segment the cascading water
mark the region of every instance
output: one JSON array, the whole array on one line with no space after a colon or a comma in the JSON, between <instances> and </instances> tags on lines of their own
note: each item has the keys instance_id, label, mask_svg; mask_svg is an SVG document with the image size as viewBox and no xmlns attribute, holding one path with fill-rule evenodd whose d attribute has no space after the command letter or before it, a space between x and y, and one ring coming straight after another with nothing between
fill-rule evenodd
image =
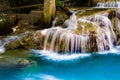
<instances>
[{"instance_id":1,"label":"cascading water","mask_svg":"<svg viewBox=\"0 0 120 80\"><path fill-rule=\"evenodd\" d=\"M76 29L77 27L77 18L75 14L75 12L73 12L73 14L69 17L71 18L65 21L65 25L67 26L67 29L63 29L58 27L54 28L51 28L47 31L45 40L44 45L44 50L47 50L48 49L53 52L54 51L58 52L58 50L61 50L57 48L61 48L59 47L61 46L62 49L63 47L65 52L71 51L72 53L74 49L75 44L74 46L75 40L73 39L75 39L71 32L72 29ZM63 46L60 45L63 44L63 41L65 41L65 45ZM75 48L77 52L78 49ZM66 36L70 35L69 36L69 37ZM48 43L49 41L49 45ZM70 47L72 48L69 48Z\"/></svg>"},{"instance_id":2,"label":"cascading water","mask_svg":"<svg viewBox=\"0 0 120 80\"><path fill-rule=\"evenodd\" d=\"M67 54L77 53L94 52L99 52L109 50L111 50L114 46L113 44L116 39L116 36L113 30L113 26L111 22L106 15L104 16L100 14L98 15L89 16L85 17L77 18L76 13L77 12L73 12L73 13L68 20L65 21L64 26L67 28L55 27L55 26L48 29L43 30L39 31L41 36L44 36L42 41L44 41L44 44L41 44L42 47L44 51L49 51L55 53L53 52ZM11 41L12 38L16 40L20 37L12 37L14 38L10 37L11 38L7 38L1 41L0 42L6 41L3 43L5 44L0 43L2 46L0 48L0 52L3 52L4 50L4 45L5 45ZM56 18L55 20L54 24L56 22Z\"/></svg>"},{"instance_id":3,"label":"cascading water","mask_svg":"<svg viewBox=\"0 0 120 80\"><path fill-rule=\"evenodd\" d=\"M113 47L113 43L116 38L111 21L105 16L99 15L95 15L94 17L80 18L78 20L74 12L70 17L71 18L65 21L65 26L66 24L67 28L53 27L47 30L46 33L44 44L44 50L48 50L52 52L58 52L67 53L71 53L88 52L95 52L100 51L111 50Z\"/></svg>"},{"instance_id":4,"label":"cascading water","mask_svg":"<svg viewBox=\"0 0 120 80\"><path fill-rule=\"evenodd\" d=\"M66 25L68 29L76 29L77 27L77 18L75 14L76 14L76 12L72 12L74 13L69 17L71 18L65 21L65 25Z\"/></svg>"},{"instance_id":5,"label":"cascading water","mask_svg":"<svg viewBox=\"0 0 120 80\"><path fill-rule=\"evenodd\" d=\"M77 12L73 12L69 19L64 22L64 27L66 27L67 28L56 27L55 24L57 19L54 20L53 25L51 28L38 31L34 34L33 35L34 40L38 43L40 39L41 43L43 40L45 42L40 44L40 48L43 48L42 53L45 55L46 54L53 57L58 56L57 52L58 53L64 54L64 56L58 55L60 56L56 58L63 59L65 59L62 57L69 55L69 58L69 59L78 57L79 56L88 56L88 53L87 55L84 53L89 52L102 52L107 50L111 50L114 46L113 44L116 39L116 36L113 30L113 26L111 22L108 18L108 15L101 15L103 14L89 16L85 17L77 18L76 13ZM3 53L5 50L4 46L10 42L15 39L19 41L18 37L12 36L14 37L10 37L3 39L5 40L0 41L1 42L0 45L2 45L0 48L0 53ZM54 53L55 54L50 54L50 53ZM70 55L73 55L72 58ZM40 35L41 37L38 36ZM42 37L42 41L41 40ZM66 59L68 59L67 57ZM45 51L45 54L44 53Z\"/></svg>"},{"instance_id":6,"label":"cascading water","mask_svg":"<svg viewBox=\"0 0 120 80\"><path fill-rule=\"evenodd\" d=\"M9 36L3 40L0 40L0 53L4 53L5 51L5 47L4 46L9 43L11 43L12 40L16 39L16 40L20 37L16 36Z\"/></svg>"},{"instance_id":7,"label":"cascading water","mask_svg":"<svg viewBox=\"0 0 120 80\"><path fill-rule=\"evenodd\" d=\"M55 27L55 25L58 19L58 17L57 17L53 20L52 25L52 27Z\"/></svg>"},{"instance_id":8,"label":"cascading water","mask_svg":"<svg viewBox=\"0 0 120 80\"><path fill-rule=\"evenodd\" d=\"M118 19L117 24L120 32L120 24L119 26L120 22L120 19L119 21Z\"/></svg>"},{"instance_id":9,"label":"cascading water","mask_svg":"<svg viewBox=\"0 0 120 80\"><path fill-rule=\"evenodd\" d=\"M100 15L96 15L93 17L89 18L89 20L97 24L98 26L99 24L99 28L103 30L106 35L105 36L107 37L108 41L109 48L112 49L113 47L113 41L116 40L116 36L113 30L113 26L110 20L105 16ZM99 29L97 32L99 35L101 33ZM98 45L100 45L99 43ZM100 38L100 37L99 36L99 38ZM104 40L103 39L103 41L104 41Z\"/></svg>"},{"instance_id":10,"label":"cascading water","mask_svg":"<svg viewBox=\"0 0 120 80\"><path fill-rule=\"evenodd\" d=\"M109 8L120 7L120 2L118 1L112 0L114 1L107 1L99 2L97 3L97 7L104 8Z\"/></svg>"},{"instance_id":11,"label":"cascading water","mask_svg":"<svg viewBox=\"0 0 120 80\"><path fill-rule=\"evenodd\" d=\"M15 14L15 18L19 23L14 25L21 25L19 27L20 31L18 31L14 33L8 34L4 36L0 36L0 80L89 80L100 80L98 79L105 80L110 80L114 79L116 80L120 80L120 46L116 46L117 44L120 45L120 12L117 11L117 9L93 9L93 8L82 10L85 8L81 8L78 13L73 12L69 19L68 19L64 22L63 26L55 26L62 23L66 17L67 16L63 14L63 12L57 15L61 17L55 18L51 27L43 30L39 30L33 29L33 25L31 31L31 23L30 25L28 24L29 20L24 23L22 22L27 21L20 18L22 15L22 17L27 16L27 14ZM29 19L28 17L32 14L28 14L28 15L27 19ZM36 12L41 14L41 11L39 12L40 11ZM11 20L13 16L11 15L10 20ZM45 27L39 27L41 28L39 29L43 28ZM27 30L27 34L25 31ZM21 32L25 32L25 33L21 33ZM25 28L21 27L24 26ZM99 0L94 0L97 1ZM61 12L61 7L60 10ZM39 21L38 19L37 22ZM57 22L60 21L62 22Z\"/></svg>"}]
</instances>

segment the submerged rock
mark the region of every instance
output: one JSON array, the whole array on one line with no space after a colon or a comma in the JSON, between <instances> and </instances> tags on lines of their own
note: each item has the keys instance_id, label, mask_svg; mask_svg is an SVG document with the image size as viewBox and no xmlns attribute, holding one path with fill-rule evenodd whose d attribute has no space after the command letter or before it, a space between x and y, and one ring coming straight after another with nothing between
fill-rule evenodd
<instances>
[{"instance_id":1,"label":"submerged rock","mask_svg":"<svg viewBox=\"0 0 120 80\"><path fill-rule=\"evenodd\" d=\"M19 66L25 66L35 64L35 61L32 61L27 59L23 59L21 60L16 64Z\"/></svg>"}]
</instances>

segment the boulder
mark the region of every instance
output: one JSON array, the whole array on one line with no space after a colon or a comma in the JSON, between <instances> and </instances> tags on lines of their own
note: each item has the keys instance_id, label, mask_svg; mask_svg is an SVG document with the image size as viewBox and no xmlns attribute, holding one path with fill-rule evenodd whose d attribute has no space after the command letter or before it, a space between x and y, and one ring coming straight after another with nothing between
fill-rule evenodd
<instances>
[{"instance_id":1,"label":"boulder","mask_svg":"<svg viewBox=\"0 0 120 80\"><path fill-rule=\"evenodd\" d=\"M44 37L41 33L41 31L35 31L37 32L33 31L27 31L27 32L19 34L20 35L10 36L9 36L0 40L0 44L1 42L0 46L5 47L6 50L14 49L18 48L33 49L42 49L43 47L44 40L43 42L44 38Z\"/></svg>"},{"instance_id":2,"label":"boulder","mask_svg":"<svg viewBox=\"0 0 120 80\"><path fill-rule=\"evenodd\" d=\"M30 11L32 12L28 14L17 14L17 21L18 19L17 25L21 27L35 28L42 28L40 26L42 25L43 21L42 22L43 16L43 12L38 10L32 10L34 11Z\"/></svg>"}]
</instances>

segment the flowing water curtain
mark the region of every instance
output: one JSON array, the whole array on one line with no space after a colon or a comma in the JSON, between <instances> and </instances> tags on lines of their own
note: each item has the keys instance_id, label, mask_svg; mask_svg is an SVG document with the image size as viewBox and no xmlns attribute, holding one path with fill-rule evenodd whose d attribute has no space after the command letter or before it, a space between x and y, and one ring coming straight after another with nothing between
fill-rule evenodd
<instances>
[{"instance_id":1,"label":"flowing water curtain","mask_svg":"<svg viewBox=\"0 0 120 80\"><path fill-rule=\"evenodd\" d=\"M44 50L48 50L54 52L71 53L88 52L92 52L108 50L112 48L113 47L112 44L112 40L111 35L114 35L113 29L110 27L112 27L110 21L107 17L99 15L93 15L95 16L91 18L93 19L92 22L90 18L88 19L86 18L82 19L82 18L78 20L76 19L76 15L73 15L76 13L73 13L68 20L65 21L65 23L67 27L68 28L62 29L64 28L55 27L49 28L46 33L45 41L44 42ZM103 21L105 26L104 27L99 24L101 20L102 19L103 19L104 17L105 21ZM104 31L106 30L107 32ZM72 25L71 23L72 21ZM113 34L110 34L111 33Z\"/></svg>"},{"instance_id":2,"label":"flowing water curtain","mask_svg":"<svg viewBox=\"0 0 120 80\"><path fill-rule=\"evenodd\" d=\"M113 7L120 7L120 1L118 0L106 0L108 1L104 0L100 1L100 0L97 2L97 7L104 8L104 7L108 8Z\"/></svg>"},{"instance_id":3,"label":"flowing water curtain","mask_svg":"<svg viewBox=\"0 0 120 80\"><path fill-rule=\"evenodd\" d=\"M99 32L100 30L97 32L100 33L105 33L106 37L105 39L109 40L108 41L108 43L110 47L110 49L114 46L113 43L115 39L116 41L116 35L113 29L113 26L110 20L107 16L100 15L96 15L93 17L86 18L89 20L97 24L97 26L98 24L101 30L102 28L102 32Z\"/></svg>"}]
</instances>

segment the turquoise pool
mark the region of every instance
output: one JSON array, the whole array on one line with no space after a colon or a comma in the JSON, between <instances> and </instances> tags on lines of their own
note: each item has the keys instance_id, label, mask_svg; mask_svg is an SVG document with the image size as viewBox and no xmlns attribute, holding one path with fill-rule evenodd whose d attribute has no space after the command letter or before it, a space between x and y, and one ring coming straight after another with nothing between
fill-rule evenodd
<instances>
[{"instance_id":1,"label":"turquoise pool","mask_svg":"<svg viewBox=\"0 0 120 80\"><path fill-rule=\"evenodd\" d=\"M24 55L29 53L30 54L32 55L27 55L27 58L32 60L36 62L36 63L31 65L20 67L13 64L7 65L2 65L1 63L0 70L0 80L114 80L120 80L120 59L119 50L118 48L117 52L111 52L109 51L104 54L93 54L85 57L77 57L65 60L64 55L63 56L64 59L63 60L51 59L46 56L41 55L41 51L25 51L25 54L24 53L20 54L19 50L15 51L15 50L9 52L6 54L12 54L12 57L15 53L16 55L18 54L19 56L24 54ZM24 52L23 50L22 52ZM36 54L34 53L38 53ZM50 54L52 54L51 52ZM79 52L78 54L80 54ZM19 58L21 57L17 57ZM39 53L39 56L38 54Z\"/></svg>"}]
</instances>

